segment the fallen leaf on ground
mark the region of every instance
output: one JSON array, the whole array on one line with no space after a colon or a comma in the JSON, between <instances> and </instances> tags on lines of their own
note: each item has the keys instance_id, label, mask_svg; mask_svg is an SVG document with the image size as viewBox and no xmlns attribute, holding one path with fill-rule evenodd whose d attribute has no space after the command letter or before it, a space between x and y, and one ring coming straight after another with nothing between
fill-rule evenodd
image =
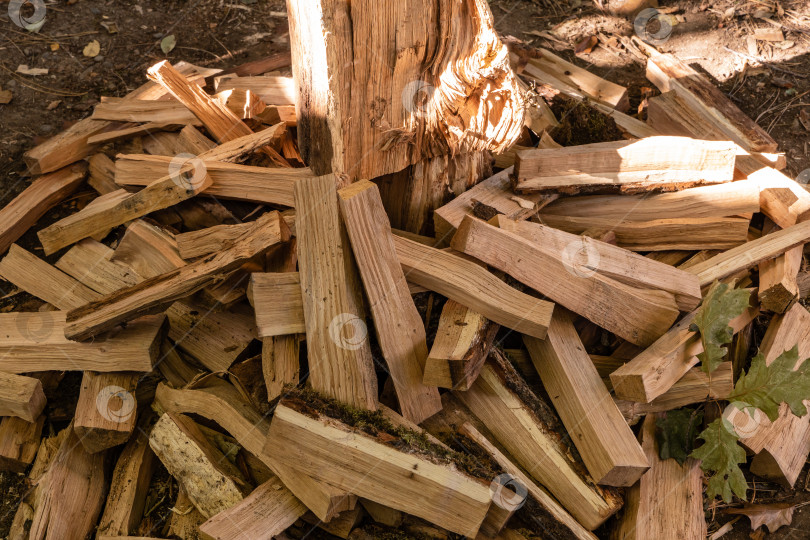
<instances>
[{"instance_id":1,"label":"fallen leaf on ground","mask_svg":"<svg viewBox=\"0 0 810 540\"><path fill-rule=\"evenodd\" d=\"M160 46L163 53L166 54L170 53L176 46L176 39L173 34L165 37L161 40Z\"/></svg>"},{"instance_id":2,"label":"fallen leaf on ground","mask_svg":"<svg viewBox=\"0 0 810 540\"><path fill-rule=\"evenodd\" d=\"M105 21L100 23L102 27L106 29L109 34L115 34L119 31L116 23L111 21Z\"/></svg>"},{"instance_id":3,"label":"fallen leaf on ground","mask_svg":"<svg viewBox=\"0 0 810 540\"><path fill-rule=\"evenodd\" d=\"M42 75L48 75L48 68L30 68L26 65L22 64L23 65L19 65L16 71L18 73L35 76Z\"/></svg>"},{"instance_id":4,"label":"fallen leaf on ground","mask_svg":"<svg viewBox=\"0 0 810 540\"><path fill-rule=\"evenodd\" d=\"M772 533L780 528L791 524L794 510L796 505L789 503L772 503L768 504L747 504L740 508L729 508L724 513L747 516L750 519L752 531L758 529L764 525Z\"/></svg>"},{"instance_id":5,"label":"fallen leaf on ground","mask_svg":"<svg viewBox=\"0 0 810 540\"><path fill-rule=\"evenodd\" d=\"M52 110L56 108L60 105L62 101L60 100L54 100L56 101L51 101L46 108L46 110Z\"/></svg>"},{"instance_id":6,"label":"fallen leaf on ground","mask_svg":"<svg viewBox=\"0 0 810 540\"><path fill-rule=\"evenodd\" d=\"M585 54L589 54L598 45L598 40L596 36L592 36L585 38L576 44L574 51L576 55Z\"/></svg>"},{"instance_id":7,"label":"fallen leaf on ground","mask_svg":"<svg viewBox=\"0 0 810 540\"><path fill-rule=\"evenodd\" d=\"M93 40L87 44L83 50L83 54L84 56L93 58L97 56L100 52L100 45L97 40Z\"/></svg>"},{"instance_id":8,"label":"fallen leaf on ground","mask_svg":"<svg viewBox=\"0 0 810 540\"><path fill-rule=\"evenodd\" d=\"M0 104L8 104L11 100L13 96L12 92L9 90L0 90Z\"/></svg>"},{"instance_id":9,"label":"fallen leaf on ground","mask_svg":"<svg viewBox=\"0 0 810 540\"><path fill-rule=\"evenodd\" d=\"M60 46L59 43L54 42L49 45L49 47L51 51L55 51L59 50Z\"/></svg>"},{"instance_id":10,"label":"fallen leaf on ground","mask_svg":"<svg viewBox=\"0 0 810 540\"><path fill-rule=\"evenodd\" d=\"M802 124L806 130L810 131L810 109L805 108L800 111L799 115L799 119Z\"/></svg>"}]
</instances>

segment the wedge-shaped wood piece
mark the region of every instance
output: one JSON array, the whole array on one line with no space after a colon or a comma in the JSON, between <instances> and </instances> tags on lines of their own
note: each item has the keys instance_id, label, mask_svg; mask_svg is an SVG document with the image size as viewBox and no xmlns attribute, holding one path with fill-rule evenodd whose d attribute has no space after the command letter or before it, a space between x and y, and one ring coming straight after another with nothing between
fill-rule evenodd
<instances>
[{"instance_id":1,"label":"wedge-shaped wood piece","mask_svg":"<svg viewBox=\"0 0 810 540\"><path fill-rule=\"evenodd\" d=\"M197 425L188 417L172 413L164 413L152 429L149 438L149 445L170 473L180 484L190 499L203 516L209 518L241 502L250 489L239 470L204 436Z\"/></svg>"},{"instance_id":2,"label":"wedge-shaped wood piece","mask_svg":"<svg viewBox=\"0 0 810 540\"><path fill-rule=\"evenodd\" d=\"M731 249L746 242L750 219L733 217L687 218L671 218L648 221L615 221L611 219L603 219L597 215L589 217L575 217L552 215L538 216L538 221L555 228L574 234L584 234L590 231L609 231L615 236L617 245L626 249L645 252L652 251L675 250Z\"/></svg>"},{"instance_id":3,"label":"wedge-shaped wood piece","mask_svg":"<svg viewBox=\"0 0 810 540\"><path fill-rule=\"evenodd\" d=\"M548 215L586 218L595 216L602 220L627 221L651 221L663 219L726 217L758 212L760 208L760 183L750 180L742 180L735 182L697 187L674 192L637 195L596 195L569 197L557 200L540 210L539 214L543 218Z\"/></svg>"},{"instance_id":4,"label":"wedge-shaped wood piece","mask_svg":"<svg viewBox=\"0 0 810 540\"><path fill-rule=\"evenodd\" d=\"M453 532L467 536L475 536L488 511L491 501L487 481L470 477L449 465L419 454L402 452L338 421L318 414L301 402L282 401L275 411L265 449L268 458L292 469L310 474L317 480L322 480L376 502L421 518ZM305 408L301 413L295 407L300 404Z\"/></svg>"},{"instance_id":5,"label":"wedge-shaped wood piece","mask_svg":"<svg viewBox=\"0 0 810 540\"><path fill-rule=\"evenodd\" d=\"M342 173L369 179L402 170L428 156L490 150L497 153L509 147L519 135L524 123L524 110L516 78L509 65L508 51L495 33L493 16L487 3L480 0L446 5L427 0L391 5L372 2L344 5L328 0L318 0L317 4L299 2L289 3L290 39L297 92L298 133L301 155L317 174ZM429 46L438 35L450 36L446 47ZM364 47L352 47L353 36L364 35ZM429 100L422 99L426 88L436 88ZM376 111L366 123L349 120L367 117L370 110ZM455 24L460 24L468 31L454 32ZM396 51L410 51L403 56Z\"/></svg>"},{"instance_id":6,"label":"wedge-shaped wood piece","mask_svg":"<svg viewBox=\"0 0 810 540\"><path fill-rule=\"evenodd\" d=\"M436 336L426 362L424 377L425 384L451 389L468 390L477 377L492 346L500 326L490 321L478 313L452 300L447 300L440 315Z\"/></svg>"},{"instance_id":7,"label":"wedge-shaped wood piece","mask_svg":"<svg viewBox=\"0 0 810 540\"><path fill-rule=\"evenodd\" d=\"M53 267L38 257L13 243L8 252L0 262L0 276L18 287L58 308L67 310L79 307L101 297L99 293L95 292L72 277Z\"/></svg>"},{"instance_id":8,"label":"wedge-shaped wood piece","mask_svg":"<svg viewBox=\"0 0 810 540\"><path fill-rule=\"evenodd\" d=\"M549 395L592 477L600 484L624 487L632 486L649 469L649 463L633 433L610 398L610 392L606 388L581 342L568 312L558 308L554 314L547 338L543 340L524 336L524 343Z\"/></svg>"},{"instance_id":9,"label":"wedge-shaped wood piece","mask_svg":"<svg viewBox=\"0 0 810 540\"><path fill-rule=\"evenodd\" d=\"M141 374L133 372L103 373L84 371L73 426L84 448L90 453L96 453L124 443L129 439L135 428L137 403L135 397L135 390Z\"/></svg>"},{"instance_id":10,"label":"wedge-shaped wood piece","mask_svg":"<svg viewBox=\"0 0 810 540\"><path fill-rule=\"evenodd\" d=\"M616 395L619 399L649 403L666 392L699 362L697 355L704 351L698 333L689 329L695 316L693 312L684 317L653 344L611 374L610 378ZM747 326L759 313L759 306L749 308L741 315L731 321L729 325L735 334Z\"/></svg>"},{"instance_id":11,"label":"wedge-shaped wood piece","mask_svg":"<svg viewBox=\"0 0 810 540\"><path fill-rule=\"evenodd\" d=\"M369 304L378 340L392 379L403 416L417 424L441 410L441 402L437 386L424 385L423 378L428 351L424 325L412 298L403 272L398 260L389 222L376 185L371 182L362 180L342 189L338 192L342 216L351 242L351 246Z\"/></svg>"},{"instance_id":12,"label":"wedge-shaped wood piece","mask_svg":"<svg viewBox=\"0 0 810 540\"><path fill-rule=\"evenodd\" d=\"M299 180L295 185L296 222L301 288L303 300L310 370L310 381L314 389L361 408L375 409L377 401L377 382L367 336L359 279L351 255L348 237L340 216L335 175L330 175Z\"/></svg>"},{"instance_id":13,"label":"wedge-shaped wood piece","mask_svg":"<svg viewBox=\"0 0 810 540\"><path fill-rule=\"evenodd\" d=\"M254 222L254 226L228 248L180 268L146 280L132 287L120 290L80 309L69 312L65 335L70 339L85 339L109 329L122 322L129 321L143 315L162 310L169 304L216 282L219 276L237 268L254 257L289 239L289 230L277 212L269 212Z\"/></svg>"},{"instance_id":14,"label":"wedge-shaped wood piece","mask_svg":"<svg viewBox=\"0 0 810 540\"><path fill-rule=\"evenodd\" d=\"M542 508L550 514L551 518L561 525L566 532L570 533L571 537L580 540L595 540L596 536L585 528L564 509L547 491L532 480L521 468L516 465L470 423L464 423L459 429L459 433L469 438L475 442L491 456L506 473L510 475L525 488L530 496L535 499Z\"/></svg>"},{"instance_id":15,"label":"wedge-shaped wood piece","mask_svg":"<svg viewBox=\"0 0 810 540\"><path fill-rule=\"evenodd\" d=\"M635 486L629 489L624 510L611 535L612 540L643 540L655 538L677 538L685 540L700 540L706 538L707 527L703 509L703 477L699 461L690 458L681 466L673 459L661 460L657 449L655 424L658 416L650 413L645 419L640 436L643 449L651 465L650 469Z\"/></svg>"},{"instance_id":16,"label":"wedge-shaped wood piece","mask_svg":"<svg viewBox=\"0 0 810 540\"><path fill-rule=\"evenodd\" d=\"M300 380L300 334L293 334L263 338L262 343L262 367L263 375L267 389L267 395L268 401L273 401L282 394L286 385L297 385Z\"/></svg>"},{"instance_id":17,"label":"wedge-shaped wood piece","mask_svg":"<svg viewBox=\"0 0 810 540\"><path fill-rule=\"evenodd\" d=\"M733 179L736 147L733 143L718 141L703 141L679 137L650 137L636 141L626 141L598 143L555 149L541 149L518 152L515 165L515 189L522 191L559 190L574 193L590 188L618 187L623 190L682 189L698 185L728 182Z\"/></svg>"},{"instance_id":18,"label":"wedge-shaped wood piece","mask_svg":"<svg viewBox=\"0 0 810 540\"><path fill-rule=\"evenodd\" d=\"M312 176L311 170L307 168L294 169L258 167L211 160L205 160L196 163L202 163L212 180L212 185L201 195L212 197L235 200L242 200L287 206L294 206L293 187L296 180ZM134 155L119 155L115 167L115 182L120 186L146 186L152 181L164 177L174 157L169 156Z\"/></svg>"},{"instance_id":19,"label":"wedge-shaped wood piece","mask_svg":"<svg viewBox=\"0 0 810 540\"><path fill-rule=\"evenodd\" d=\"M158 461L149 445L148 436L145 432L137 432L123 449L114 468L104 511L98 525L97 536L124 536L135 533L143 517L150 483Z\"/></svg>"},{"instance_id":20,"label":"wedge-shaped wood piece","mask_svg":"<svg viewBox=\"0 0 810 540\"><path fill-rule=\"evenodd\" d=\"M167 208L192 197L201 192L211 185L212 181L203 168L197 167L191 172L191 166L181 166L176 167L176 171L168 170L166 175L151 183L142 190L121 198L111 198L99 204L89 205L82 210L65 218L50 226L39 231L38 236L47 255L82 239L104 233L114 227L155 211Z\"/></svg>"},{"instance_id":21,"label":"wedge-shaped wood piece","mask_svg":"<svg viewBox=\"0 0 810 540\"><path fill-rule=\"evenodd\" d=\"M125 265L111 260L115 250L91 238L86 238L75 245L70 249L57 261L55 266L91 289L101 294L109 294L119 289L137 284L142 279L132 269Z\"/></svg>"},{"instance_id":22,"label":"wedge-shaped wood piece","mask_svg":"<svg viewBox=\"0 0 810 540\"><path fill-rule=\"evenodd\" d=\"M772 424L763 414L751 419L746 415L739 415L744 420L750 420L737 428L738 433L742 432L741 443L756 454L751 466L753 473L785 486L793 487L810 453L810 420L807 415L800 417L795 416L784 402L780 407L779 416ZM796 303L783 315L776 315L771 321L761 343L760 350L765 356L766 363L770 364L781 354L797 345L799 360L797 366L810 356L810 312L800 304ZM733 422L738 425L736 416Z\"/></svg>"},{"instance_id":23,"label":"wedge-shaped wood piece","mask_svg":"<svg viewBox=\"0 0 810 540\"><path fill-rule=\"evenodd\" d=\"M454 396L465 405L483 424L526 472L547 489L585 528L592 530L600 525L621 507L621 497L612 489L598 486L579 461L572 457L571 449L562 442L559 434L562 427L550 407L535 396L511 365L501 354L493 352L470 390L463 392L454 390Z\"/></svg>"},{"instance_id":24,"label":"wedge-shaped wood piece","mask_svg":"<svg viewBox=\"0 0 810 540\"><path fill-rule=\"evenodd\" d=\"M523 283L600 326L638 345L649 345L666 332L678 316L678 308L671 293L633 287L591 271L581 272L570 263L581 247L581 242L567 251L552 253L518 234L498 228L478 219L466 216L451 243L452 247L511 275Z\"/></svg>"},{"instance_id":25,"label":"wedge-shaped wood piece","mask_svg":"<svg viewBox=\"0 0 810 540\"><path fill-rule=\"evenodd\" d=\"M616 405L630 424L635 424L639 418L649 414L664 412L694 404L703 402L708 399L715 400L726 400L732 392L734 383L732 362L722 362L710 376L697 367L691 369L664 393L648 403L615 399ZM610 372L621 366L622 362L613 365L603 378L608 377ZM605 381L610 384L609 378Z\"/></svg>"},{"instance_id":26,"label":"wedge-shaped wood piece","mask_svg":"<svg viewBox=\"0 0 810 540\"><path fill-rule=\"evenodd\" d=\"M704 76L671 54L654 54L647 62L647 78L663 92L672 91L700 116L710 119L723 134L725 139L734 141L747 151L760 152L775 152L778 144L769 134L741 110L722 92Z\"/></svg>"},{"instance_id":27,"label":"wedge-shaped wood piece","mask_svg":"<svg viewBox=\"0 0 810 540\"><path fill-rule=\"evenodd\" d=\"M528 60L525 73L538 80L560 90L564 89L579 93L595 101L603 104L622 112L627 112L630 104L626 88L602 78L555 55L546 49L537 48Z\"/></svg>"},{"instance_id":28,"label":"wedge-shaped wood piece","mask_svg":"<svg viewBox=\"0 0 810 540\"><path fill-rule=\"evenodd\" d=\"M179 253L174 235L150 222L143 220L136 220L129 224L123 237L111 258L112 262L118 262L131 268L142 278L150 278L180 268L186 264Z\"/></svg>"},{"instance_id":29,"label":"wedge-shaped wood piece","mask_svg":"<svg viewBox=\"0 0 810 540\"><path fill-rule=\"evenodd\" d=\"M512 232L530 241L539 248L559 258L570 265L574 272L588 274L593 272L636 288L661 290L673 294L680 311L691 311L700 304L702 297L698 280L693 274L653 260L613 245L590 238L579 236L531 222L520 222L511 220L502 216L497 216L496 222L501 229Z\"/></svg>"},{"instance_id":30,"label":"wedge-shaped wood piece","mask_svg":"<svg viewBox=\"0 0 810 540\"><path fill-rule=\"evenodd\" d=\"M124 328L99 336L93 342L81 343L65 339L65 311L28 313L0 313L0 325L4 330L0 335L0 372L23 373L35 371L60 371L85 370L107 372L114 372L123 370L143 372L151 371L159 353L159 345L163 335L165 316L161 315L146 317L133 321Z\"/></svg>"},{"instance_id":31,"label":"wedge-shaped wood piece","mask_svg":"<svg viewBox=\"0 0 810 540\"><path fill-rule=\"evenodd\" d=\"M746 174L749 181L756 181L760 187L760 203L762 212L776 224L784 229L794 225L810 215L810 194L804 186L786 176L773 168L765 167Z\"/></svg>"},{"instance_id":32,"label":"wedge-shaped wood piece","mask_svg":"<svg viewBox=\"0 0 810 540\"><path fill-rule=\"evenodd\" d=\"M703 262L690 267L688 271L698 276L702 287L741 271L752 267L765 261L776 257L797 246L802 245L810 241L810 221L799 223L790 227L771 233L719 254Z\"/></svg>"},{"instance_id":33,"label":"wedge-shaped wood piece","mask_svg":"<svg viewBox=\"0 0 810 540\"><path fill-rule=\"evenodd\" d=\"M81 445L71 426L63 439L47 470L37 483L39 492L30 530L30 538L57 538L69 540L84 540L94 529L104 504L107 484L104 454L88 454Z\"/></svg>"},{"instance_id":34,"label":"wedge-shaped wood piece","mask_svg":"<svg viewBox=\"0 0 810 540\"><path fill-rule=\"evenodd\" d=\"M297 92L293 78L273 75L234 77L225 76L215 79L214 85L217 92L233 89L249 90L256 95L269 106L294 105Z\"/></svg>"},{"instance_id":35,"label":"wedge-shaped wood piece","mask_svg":"<svg viewBox=\"0 0 810 540\"><path fill-rule=\"evenodd\" d=\"M759 266L759 285L758 290L759 300L763 310L779 313L783 313L799 298L799 286L797 280L803 261L803 246L795 246L776 258L764 261Z\"/></svg>"},{"instance_id":36,"label":"wedge-shaped wood piece","mask_svg":"<svg viewBox=\"0 0 810 540\"><path fill-rule=\"evenodd\" d=\"M105 154L100 152L95 154L88 159L88 173L87 183L101 195L117 190L118 188L114 181L115 171L115 163Z\"/></svg>"},{"instance_id":37,"label":"wedge-shaped wood piece","mask_svg":"<svg viewBox=\"0 0 810 540\"><path fill-rule=\"evenodd\" d=\"M41 382L36 378L0 372L0 416L6 417L11 416L17 417L27 422L35 422L44 408L46 399Z\"/></svg>"},{"instance_id":38,"label":"wedge-shaped wood piece","mask_svg":"<svg viewBox=\"0 0 810 540\"><path fill-rule=\"evenodd\" d=\"M400 263L409 281L436 292L470 308L497 323L519 332L543 339L550 321L553 304L527 295L509 286L478 264L462 257L397 236L394 241Z\"/></svg>"},{"instance_id":39,"label":"wedge-shaped wood piece","mask_svg":"<svg viewBox=\"0 0 810 540\"><path fill-rule=\"evenodd\" d=\"M0 210L0 253L4 252L29 229L50 209L76 190L86 175L87 167L81 163L66 168L46 175L36 179L16 197Z\"/></svg>"},{"instance_id":40,"label":"wedge-shaped wood piece","mask_svg":"<svg viewBox=\"0 0 810 540\"><path fill-rule=\"evenodd\" d=\"M279 479L272 479L260 485L243 500L237 504L213 516L200 526L200 532L207 538L218 540L245 540L270 539L281 533L306 513L307 509L290 491L286 489Z\"/></svg>"},{"instance_id":41,"label":"wedge-shaped wood piece","mask_svg":"<svg viewBox=\"0 0 810 540\"><path fill-rule=\"evenodd\" d=\"M44 414L40 414L33 422L28 422L17 417L11 416L3 417L0 421L0 470L18 473L24 473L34 460L40 445L42 429L46 419Z\"/></svg>"},{"instance_id":42,"label":"wedge-shaped wood piece","mask_svg":"<svg viewBox=\"0 0 810 540\"><path fill-rule=\"evenodd\" d=\"M254 327L253 318L249 312L241 306L222 311L213 311L204 307L192 299L174 302L165 312L169 320L169 336L180 349L194 358L201 364L213 372L225 371L244 354L247 348L256 337Z\"/></svg>"},{"instance_id":43,"label":"wedge-shaped wood piece","mask_svg":"<svg viewBox=\"0 0 810 540\"><path fill-rule=\"evenodd\" d=\"M298 272L282 272L280 273L252 273L248 292L248 297L255 310L257 331L260 338L300 333L306 332L300 277Z\"/></svg>"},{"instance_id":44,"label":"wedge-shaped wood piece","mask_svg":"<svg viewBox=\"0 0 810 540\"><path fill-rule=\"evenodd\" d=\"M510 167L477 184L457 197L447 204L435 210L433 218L436 238L448 241L465 216L473 214L475 205L484 205L512 219L518 220L527 218L549 203L557 198L557 194L541 194L535 193L524 195L517 195L512 191L510 176L514 170Z\"/></svg>"}]
</instances>

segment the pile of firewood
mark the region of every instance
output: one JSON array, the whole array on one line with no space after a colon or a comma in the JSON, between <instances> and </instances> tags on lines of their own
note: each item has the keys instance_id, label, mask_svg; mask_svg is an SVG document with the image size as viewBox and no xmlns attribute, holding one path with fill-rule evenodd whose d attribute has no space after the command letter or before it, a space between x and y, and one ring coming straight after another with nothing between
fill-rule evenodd
<instances>
[{"instance_id":1,"label":"pile of firewood","mask_svg":"<svg viewBox=\"0 0 810 540\"><path fill-rule=\"evenodd\" d=\"M638 538L706 538L704 473L694 456L681 463L660 458L655 421L677 408L709 402L721 413L754 341L754 320L768 328L759 346L767 363L797 345L800 360L810 355L810 313L797 301L807 293L802 247L810 238L810 192L778 171L785 164L772 139L701 75L672 56L648 50L647 75L663 94L649 99L647 123L627 115L627 91L545 51L498 40L483 0L452 3L441 17L409 1L390 28L379 25L382 9L365 4L337 17L326 0L317 15L290 1L292 52L224 71L162 62L148 69L149 82L122 99L102 99L91 116L25 154L34 181L0 212L0 277L41 301L0 315L0 468L27 475L28 487L12 524L10 538L161 537L233 539L304 537L317 528L342 538ZM792 487L810 452L810 421L783 405L778 418L738 432L754 475ZM726 358L710 371L697 367L706 352L695 322L715 281L748 291L751 303L725 328L731 343ZM558 98L621 134L622 140L563 147L552 137L568 119L551 111ZM83 372L75 413L61 431L48 414L67 370ZM455 46L429 44L423 17L465 21L471 32L449 31ZM153 513L160 463L180 490L162 494L171 516L160 522ZM78 210L40 219L77 191ZM354 42L348 26L369 29L366 47ZM37 230L29 251L16 243L33 227ZM293 78L272 73L292 66Z\"/></svg>"}]
</instances>

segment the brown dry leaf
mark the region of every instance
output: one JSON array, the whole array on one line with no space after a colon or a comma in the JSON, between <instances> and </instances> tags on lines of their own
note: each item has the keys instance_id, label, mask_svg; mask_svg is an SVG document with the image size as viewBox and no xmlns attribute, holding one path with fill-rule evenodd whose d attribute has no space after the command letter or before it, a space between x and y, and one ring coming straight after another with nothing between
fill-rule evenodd
<instances>
[{"instance_id":1,"label":"brown dry leaf","mask_svg":"<svg viewBox=\"0 0 810 540\"><path fill-rule=\"evenodd\" d=\"M100 51L100 45L97 40L93 40L87 44L83 50L83 54L84 56L93 58L99 55Z\"/></svg>"},{"instance_id":2,"label":"brown dry leaf","mask_svg":"<svg viewBox=\"0 0 810 540\"><path fill-rule=\"evenodd\" d=\"M55 42L54 42L50 44L49 47L51 51L55 51L59 50L60 46L59 43Z\"/></svg>"},{"instance_id":3,"label":"brown dry leaf","mask_svg":"<svg viewBox=\"0 0 810 540\"><path fill-rule=\"evenodd\" d=\"M589 54L598 45L598 40L596 36L591 36L584 39L577 43L574 49L575 54L579 55L584 54Z\"/></svg>"},{"instance_id":4,"label":"brown dry leaf","mask_svg":"<svg viewBox=\"0 0 810 540\"><path fill-rule=\"evenodd\" d=\"M724 512L728 514L745 515L750 519L752 530L756 530L763 526L767 527L769 532L774 532L783 526L790 525L792 521L793 513L796 505L789 503L772 503L768 504L746 504L741 508L729 508Z\"/></svg>"},{"instance_id":5,"label":"brown dry leaf","mask_svg":"<svg viewBox=\"0 0 810 540\"><path fill-rule=\"evenodd\" d=\"M9 104L12 99L13 95L11 91L9 90L4 90L0 89L0 104Z\"/></svg>"},{"instance_id":6,"label":"brown dry leaf","mask_svg":"<svg viewBox=\"0 0 810 540\"><path fill-rule=\"evenodd\" d=\"M806 108L800 110L799 115L799 120L806 130L810 131L810 109Z\"/></svg>"},{"instance_id":7,"label":"brown dry leaf","mask_svg":"<svg viewBox=\"0 0 810 540\"><path fill-rule=\"evenodd\" d=\"M54 100L56 101L51 101L46 108L46 110L53 110L59 106L62 102L61 100Z\"/></svg>"}]
</instances>

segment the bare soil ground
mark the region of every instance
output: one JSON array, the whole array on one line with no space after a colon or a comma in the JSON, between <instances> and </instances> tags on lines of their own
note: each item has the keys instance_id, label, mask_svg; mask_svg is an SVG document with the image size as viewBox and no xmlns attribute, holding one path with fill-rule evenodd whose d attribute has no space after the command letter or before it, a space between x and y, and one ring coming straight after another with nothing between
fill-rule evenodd
<instances>
[{"instance_id":1,"label":"bare soil ground","mask_svg":"<svg viewBox=\"0 0 810 540\"><path fill-rule=\"evenodd\" d=\"M4 105L0 99L0 205L4 205L30 182L22 157L23 152L89 114L102 96L122 96L144 82L145 69L161 59L184 60L200 65L227 67L289 49L284 0L57 0L47 2L44 24L37 34L16 26L7 15L8 0L0 3L0 98L9 90L12 99ZM661 1L661 10L673 25L647 28L661 38L659 49L672 53L708 74L742 109L773 135L788 158L787 175L795 177L810 169L810 0L705 1L695 0ZM643 65L620 46L617 36L633 36L634 22L598 12L589 0L536 0L489 0L499 31L548 49L630 89L632 109L644 119L644 96L657 93L645 78ZM756 502L787 501L801 504L810 501L810 478L805 471L792 491L750 477L753 497ZM0 535L4 537L25 487L24 476L0 473ZM810 507L796 509L792 525L767 536L776 539L810 539ZM785 39L779 42L749 40L756 28L775 29L779 24ZM751 531L747 518L741 518L724 538L733 540L749 538ZM599 38L599 45L588 54L574 55L575 44L592 36ZM731 519L718 508L709 509L710 533ZM47 74L34 76L17 73L20 65L48 70ZM177 45L166 55L161 49L161 39L173 34ZM98 56L84 56L84 48L94 40L101 46ZM22 240L24 246L36 252L38 245L31 233ZM75 395L76 377L66 379L64 393ZM0 298L14 289L0 279ZM65 211L65 207L42 218L46 224ZM157 519L155 530L143 532L156 536L161 527ZM65 410L75 402L50 405ZM70 419L70 410L52 417ZM27 300L24 295L15 302L18 307ZM63 427L58 421L45 430Z\"/></svg>"}]
</instances>

